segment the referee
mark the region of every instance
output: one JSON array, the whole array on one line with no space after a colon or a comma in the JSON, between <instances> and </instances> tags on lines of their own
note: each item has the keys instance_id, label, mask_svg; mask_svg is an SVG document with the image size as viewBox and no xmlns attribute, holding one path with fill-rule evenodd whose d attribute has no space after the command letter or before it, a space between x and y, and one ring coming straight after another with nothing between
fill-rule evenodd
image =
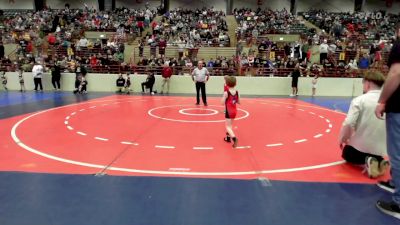
<instances>
[{"instance_id":1,"label":"referee","mask_svg":"<svg viewBox=\"0 0 400 225\"><path fill-rule=\"evenodd\" d=\"M202 98L202 99L204 106L207 106L206 92L206 88L205 85L209 78L210 77L209 72L206 68L203 67L203 62L199 60L198 65L193 71L192 74L192 79L195 83L196 89L197 98L196 105L199 105L200 103L199 93L201 90Z\"/></svg>"}]
</instances>

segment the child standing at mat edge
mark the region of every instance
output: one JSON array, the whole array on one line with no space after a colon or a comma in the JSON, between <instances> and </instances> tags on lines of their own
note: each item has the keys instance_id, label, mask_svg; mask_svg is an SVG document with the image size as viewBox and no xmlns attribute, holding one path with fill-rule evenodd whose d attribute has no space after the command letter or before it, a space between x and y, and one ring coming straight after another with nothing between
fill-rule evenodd
<instances>
[{"instance_id":1,"label":"child standing at mat edge","mask_svg":"<svg viewBox=\"0 0 400 225\"><path fill-rule=\"evenodd\" d=\"M20 92L25 92L26 90L24 83L23 71L24 70L20 69L18 71L18 76L20 87Z\"/></svg>"},{"instance_id":2,"label":"child standing at mat edge","mask_svg":"<svg viewBox=\"0 0 400 225\"><path fill-rule=\"evenodd\" d=\"M236 83L236 78L233 76L226 76L225 79L226 86L228 87L228 90L224 91L223 97L221 101L221 103L225 105L226 130L226 134L227 136L223 139L227 142L231 142L232 139L233 143L233 148L237 147L238 141L238 140L233 131L232 126L233 119L235 119L237 112L237 108L236 104L239 104L239 94L237 90L235 88L237 81Z\"/></svg>"},{"instance_id":3,"label":"child standing at mat edge","mask_svg":"<svg viewBox=\"0 0 400 225\"><path fill-rule=\"evenodd\" d=\"M316 74L313 78L311 82L312 82L312 96L314 97L316 93L317 86L318 80L318 74Z\"/></svg>"}]
</instances>

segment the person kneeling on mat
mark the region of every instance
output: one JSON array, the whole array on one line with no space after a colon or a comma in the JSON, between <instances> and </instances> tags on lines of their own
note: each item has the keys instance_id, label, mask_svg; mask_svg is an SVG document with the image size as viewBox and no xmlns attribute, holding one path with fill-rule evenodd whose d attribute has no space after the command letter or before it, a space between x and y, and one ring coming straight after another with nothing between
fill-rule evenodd
<instances>
[{"instance_id":1,"label":"person kneeling on mat","mask_svg":"<svg viewBox=\"0 0 400 225\"><path fill-rule=\"evenodd\" d=\"M155 82L155 78L154 73L150 72L147 77L145 82L142 82L141 85L142 89L142 93L145 93L145 88L150 90L150 94L154 95L153 88Z\"/></svg>"},{"instance_id":2,"label":"person kneeling on mat","mask_svg":"<svg viewBox=\"0 0 400 225\"><path fill-rule=\"evenodd\" d=\"M75 84L75 88L73 92L75 94L86 94L87 92L87 87L88 83L85 77L86 76L79 75L77 76L76 77Z\"/></svg>"},{"instance_id":3,"label":"person kneeling on mat","mask_svg":"<svg viewBox=\"0 0 400 225\"><path fill-rule=\"evenodd\" d=\"M379 72L367 72L363 79L363 92L364 94L352 100L347 116L342 126L339 139L341 150L342 148L342 157L349 163L357 165L365 165L365 170L370 178L375 178L384 175L390 164L383 157L387 155L386 146L386 136L385 121L377 119L375 116L375 108L381 92L381 88L384 82L384 76Z\"/></svg>"}]
</instances>

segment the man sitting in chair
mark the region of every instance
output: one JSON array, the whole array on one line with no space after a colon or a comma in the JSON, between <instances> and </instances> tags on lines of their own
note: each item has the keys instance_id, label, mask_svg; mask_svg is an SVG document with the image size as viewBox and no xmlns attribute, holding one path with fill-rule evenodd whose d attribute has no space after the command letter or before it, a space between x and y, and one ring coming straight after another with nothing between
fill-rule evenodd
<instances>
[{"instance_id":1,"label":"man sitting in chair","mask_svg":"<svg viewBox=\"0 0 400 225\"><path fill-rule=\"evenodd\" d=\"M122 93L123 88L124 90L125 84L125 79L124 79L122 74L119 74L119 76L116 81L117 93Z\"/></svg>"}]
</instances>

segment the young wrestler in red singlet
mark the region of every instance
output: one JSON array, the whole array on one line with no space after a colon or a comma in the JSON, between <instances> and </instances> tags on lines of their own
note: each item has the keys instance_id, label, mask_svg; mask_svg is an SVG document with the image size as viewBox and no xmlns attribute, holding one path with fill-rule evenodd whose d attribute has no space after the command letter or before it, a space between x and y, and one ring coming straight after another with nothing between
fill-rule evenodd
<instances>
[{"instance_id":1,"label":"young wrestler in red singlet","mask_svg":"<svg viewBox=\"0 0 400 225\"><path fill-rule=\"evenodd\" d=\"M223 139L227 142L231 142L232 139L233 143L233 147L237 147L238 141L238 140L233 131L232 126L233 119L235 119L237 113L237 109L236 104L239 104L239 94L237 90L235 89L236 83L236 78L233 76L228 76L226 77L225 78L225 83L228 88L228 90L224 92L223 97L221 103L225 105L225 110L226 126L227 136Z\"/></svg>"}]
</instances>

